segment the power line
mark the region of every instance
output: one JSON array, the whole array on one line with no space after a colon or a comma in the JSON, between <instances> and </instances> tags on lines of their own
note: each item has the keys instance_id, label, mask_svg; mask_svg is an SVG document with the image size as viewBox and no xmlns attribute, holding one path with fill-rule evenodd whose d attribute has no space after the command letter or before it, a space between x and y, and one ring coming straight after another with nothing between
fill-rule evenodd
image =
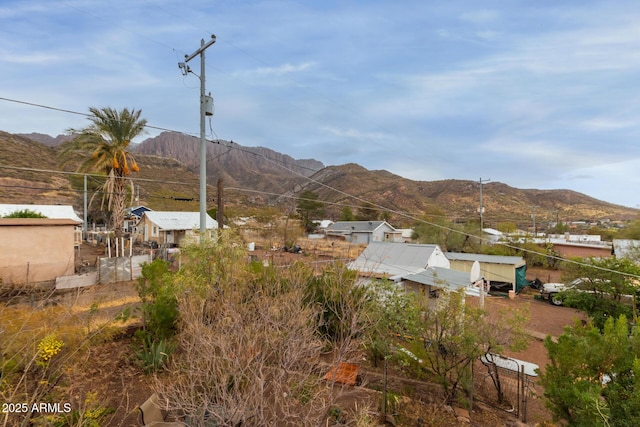
<instances>
[{"instance_id":1,"label":"power line","mask_svg":"<svg viewBox=\"0 0 640 427\"><path fill-rule=\"evenodd\" d=\"M227 146L262 157L268 161L284 169L309 181L345 196L361 202L385 212L389 212L413 221L430 225L451 232L478 239L483 242L493 243L481 236L477 236L449 227L427 221L412 214L391 209L377 204L335 188L314 179L306 176L282 164L275 159L272 159L262 153L258 153L247 150L236 145L230 140L231 145L225 145ZM595 266L575 260L560 257L515 246L508 243L497 242L495 243L512 249L561 261L609 272L621 274L631 277L640 278L640 275L633 275ZM1 100L23 104L41 108L45 108L57 111L87 116L91 115L44 105L2 97L0 97ZM178 131L147 125L147 127L176 133L191 137L195 136ZM80 173L53 171L56 173L66 173L79 175ZM208 142L220 144L220 140L214 141L209 140Z\"/></svg>"},{"instance_id":2,"label":"power line","mask_svg":"<svg viewBox=\"0 0 640 427\"><path fill-rule=\"evenodd\" d=\"M84 113L66 109L55 107L53 107L41 104L9 98L4 97L0 97L0 100L36 107L50 110L84 116L87 117L93 117L93 115L88 113ZM149 125L143 126L146 128L164 131L176 132L170 129ZM185 134L181 132L178 132L177 133Z\"/></svg>"}]
</instances>

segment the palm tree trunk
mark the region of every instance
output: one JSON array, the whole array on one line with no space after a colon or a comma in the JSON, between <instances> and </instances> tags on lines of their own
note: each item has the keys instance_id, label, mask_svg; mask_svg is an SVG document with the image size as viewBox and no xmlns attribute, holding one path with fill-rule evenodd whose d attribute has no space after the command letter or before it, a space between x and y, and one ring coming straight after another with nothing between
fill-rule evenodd
<instances>
[{"instance_id":1,"label":"palm tree trunk","mask_svg":"<svg viewBox=\"0 0 640 427\"><path fill-rule=\"evenodd\" d=\"M124 233L123 227L124 223L126 191L126 180L122 177L115 177L112 210L112 220L115 237L122 237Z\"/></svg>"}]
</instances>

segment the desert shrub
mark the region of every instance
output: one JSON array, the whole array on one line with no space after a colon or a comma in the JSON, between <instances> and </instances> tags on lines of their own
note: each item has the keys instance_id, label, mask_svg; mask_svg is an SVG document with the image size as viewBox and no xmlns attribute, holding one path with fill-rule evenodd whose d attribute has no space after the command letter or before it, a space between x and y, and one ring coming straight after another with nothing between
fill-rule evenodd
<instances>
[{"instance_id":1,"label":"desert shrub","mask_svg":"<svg viewBox=\"0 0 640 427\"><path fill-rule=\"evenodd\" d=\"M340 389L328 387L317 369L324 340L317 334L320 305L306 299L306 286L313 273L301 263L284 269L248 263L246 249L224 238L222 242L206 242L182 249L182 267L174 279L181 285L177 294L180 316L176 338L180 345L167 364L172 375L156 375L156 390L165 398L168 409L185 414L193 426L216 424L221 425L245 423L251 425L323 425Z\"/></svg>"},{"instance_id":2,"label":"desert shrub","mask_svg":"<svg viewBox=\"0 0 640 427\"><path fill-rule=\"evenodd\" d=\"M368 288L357 283L357 276L356 272L349 270L342 264L334 264L329 266L318 276L311 277L306 281L305 296L305 303L314 305L319 308L317 323L318 332L322 338L334 344L344 342L361 335L364 330L373 323L372 317L375 298Z\"/></svg>"},{"instance_id":3,"label":"desert shrub","mask_svg":"<svg viewBox=\"0 0 640 427\"><path fill-rule=\"evenodd\" d=\"M154 338L149 335L141 334L137 340L139 344L134 351L138 359L138 363L143 370L147 373L157 372L164 369L169 358L175 349L176 345L172 340L163 338Z\"/></svg>"},{"instance_id":4,"label":"desert shrub","mask_svg":"<svg viewBox=\"0 0 640 427\"><path fill-rule=\"evenodd\" d=\"M135 286L141 301L140 309L142 314L143 326L146 333L154 340L160 340L168 338L174 335L179 314L178 309L174 283L172 274L169 270L169 263L161 260L154 260L153 262L142 266L142 277L138 279Z\"/></svg>"}]
</instances>

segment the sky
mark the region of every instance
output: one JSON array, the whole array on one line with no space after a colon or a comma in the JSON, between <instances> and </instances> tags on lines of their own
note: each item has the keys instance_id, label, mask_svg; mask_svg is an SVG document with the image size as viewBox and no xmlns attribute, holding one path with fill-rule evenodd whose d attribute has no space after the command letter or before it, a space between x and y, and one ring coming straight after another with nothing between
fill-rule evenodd
<instances>
[{"instance_id":1,"label":"sky","mask_svg":"<svg viewBox=\"0 0 640 427\"><path fill-rule=\"evenodd\" d=\"M314 158L328 166L355 162L371 170L386 170L409 179L425 181L452 179L498 182L525 189L571 189L616 204L640 208L640 24L640 5L637 0L560 2L553 0L522 1L348 0L335 1L227 0L3 0L0 4L0 130L11 133L43 133L55 136L90 124L85 115L90 107L137 108L152 127L137 143L166 129L200 136L201 56L189 60L191 71L185 77L177 65L216 35L216 41L205 50L205 86L214 98L214 114L207 122L207 138L231 140L243 146L263 146L299 159Z\"/></svg>"}]
</instances>

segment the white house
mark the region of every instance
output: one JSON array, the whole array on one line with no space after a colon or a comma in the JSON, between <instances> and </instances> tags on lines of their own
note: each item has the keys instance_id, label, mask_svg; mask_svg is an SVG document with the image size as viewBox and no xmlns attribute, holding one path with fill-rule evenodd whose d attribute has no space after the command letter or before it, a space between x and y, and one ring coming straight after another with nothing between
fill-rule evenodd
<instances>
[{"instance_id":1,"label":"white house","mask_svg":"<svg viewBox=\"0 0 640 427\"><path fill-rule=\"evenodd\" d=\"M402 242L402 232L397 230L385 221L338 221L328 226L325 232L328 237L333 237L342 238L349 242L356 244L367 244L373 242Z\"/></svg>"},{"instance_id":2,"label":"white house","mask_svg":"<svg viewBox=\"0 0 640 427\"><path fill-rule=\"evenodd\" d=\"M194 237L199 235L200 225L200 212L153 211L147 211L142 214L140 221L136 227L144 242L153 242L159 245L179 245L182 240L187 237ZM208 237L212 237L213 230L218 228L218 222L206 214L206 228Z\"/></svg>"},{"instance_id":3,"label":"white house","mask_svg":"<svg viewBox=\"0 0 640 427\"><path fill-rule=\"evenodd\" d=\"M471 295L478 294L470 290L471 286L470 273L450 269L451 263L437 244L417 244L378 242L371 242L357 259L349 264L349 269L358 271L361 276L380 279L386 278L412 291L433 296L437 294L436 290L457 290L462 288Z\"/></svg>"},{"instance_id":4,"label":"white house","mask_svg":"<svg viewBox=\"0 0 640 427\"><path fill-rule=\"evenodd\" d=\"M350 269L359 271L363 275L381 278L388 278L397 282L401 280L404 275L421 272L431 267L437 267L450 268L450 263L438 245L430 244L413 244L382 242L371 242L357 259L349 264Z\"/></svg>"}]
</instances>

